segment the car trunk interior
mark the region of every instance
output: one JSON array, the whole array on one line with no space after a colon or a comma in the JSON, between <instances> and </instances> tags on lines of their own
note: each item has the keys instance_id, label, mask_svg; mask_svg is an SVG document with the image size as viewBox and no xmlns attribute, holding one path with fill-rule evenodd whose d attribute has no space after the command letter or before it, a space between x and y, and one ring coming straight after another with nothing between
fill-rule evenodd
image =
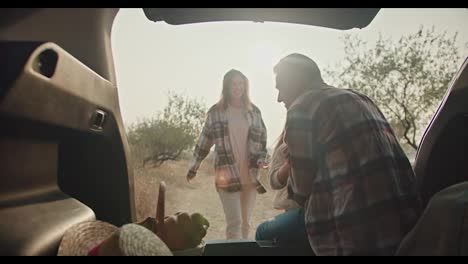
<instances>
[{"instance_id":1,"label":"car trunk interior","mask_svg":"<svg viewBox=\"0 0 468 264\"><path fill-rule=\"evenodd\" d=\"M3 23L0 27L0 58L9 65L0 71L0 154L2 158L0 165L1 173L0 216L3 220L0 226L0 255L55 255L62 235L71 225L88 220L99 219L119 226L134 220L133 171L128 161L128 146L120 112L109 39L112 22L118 9L37 9L21 12L16 18L14 10L2 10ZM70 20L78 23L56 23ZM76 42L75 36L82 40Z\"/></svg>"}]
</instances>

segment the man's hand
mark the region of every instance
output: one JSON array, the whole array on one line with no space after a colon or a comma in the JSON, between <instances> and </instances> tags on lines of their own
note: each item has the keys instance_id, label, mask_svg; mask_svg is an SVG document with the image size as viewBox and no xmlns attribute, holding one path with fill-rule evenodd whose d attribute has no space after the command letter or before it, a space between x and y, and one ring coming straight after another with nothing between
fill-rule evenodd
<instances>
[{"instance_id":1,"label":"man's hand","mask_svg":"<svg viewBox=\"0 0 468 264\"><path fill-rule=\"evenodd\" d=\"M288 147L286 146L282 151L283 155L288 156L289 154Z\"/></svg>"},{"instance_id":2,"label":"man's hand","mask_svg":"<svg viewBox=\"0 0 468 264\"><path fill-rule=\"evenodd\" d=\"M287 180L290 175L291 166L290 165L289 160L286 160L284 164L282 165L278 171L277 177L279 182L281 185L285 185L287 181Z\"/></svg>"}]
</instances>

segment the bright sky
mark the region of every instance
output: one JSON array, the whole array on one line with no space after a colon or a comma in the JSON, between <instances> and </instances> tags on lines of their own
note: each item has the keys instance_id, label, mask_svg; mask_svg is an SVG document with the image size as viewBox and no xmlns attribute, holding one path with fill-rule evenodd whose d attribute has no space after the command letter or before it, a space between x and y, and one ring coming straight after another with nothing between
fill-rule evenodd
<instances>
[{"instance_id":1,"label":"bright sky","mask_svg":"<svg viewBox=\"0 0 468 264\"><path fill-rule=\"evenodd\" d=\"M112 44L117 76L120 104L124 122L127 126L143 117L151 117L165 106L169 90L203 100L208 107L217 102L220 96L223 75L232 68L242 71L250 80L250 94L253 102L261 109L268 131L268 140L270 146L281 132L286 112L282 104L276 103L277 93L274 87L273 67L280 58L294 52L302 53L314 59L321 68L335 65L343 59L344 53L341 37L346 33L356 34L371 42L378 38L379 33L396 39L403 34L416 32L422 24L426 28L435 26L438 31L446 30L450 34L459 31L458 41L461 48L468 42L468 9L382 9L371 24L367 28L342 31L295 24L239 22L218 22L173 26L162 22L157 23L147 20L141 9L121 9L115 20L112 33ZM463 61L453 62L460 66Z\"/></svg>"}]
</instances>

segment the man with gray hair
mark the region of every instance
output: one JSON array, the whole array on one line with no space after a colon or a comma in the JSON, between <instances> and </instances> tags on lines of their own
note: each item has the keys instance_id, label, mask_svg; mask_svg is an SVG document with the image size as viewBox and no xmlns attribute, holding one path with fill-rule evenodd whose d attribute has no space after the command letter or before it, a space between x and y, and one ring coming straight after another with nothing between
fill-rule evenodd
<instances>
[{"instance_id":1,"label":"man with gray hair","mask_svg":"<svg viewBox=\"0 0 468 264\"><path fill-rule=\"evenodd\" d=\"M288 181L288 192L291 198L304 207L306 227L310 245L317 255L394 255L400 242L415 224L421 212L419 195L417 191L414 172L391 127L379 109L368 97L352 90L335 88L324 82L317 64L310 58L301 54L291 54L282 59L274 68L276 76L276 87L279 91L278 102L282 102L288 110L285 139L289 153L289 161L291 168Z\"/></svg>"}]
</instances>

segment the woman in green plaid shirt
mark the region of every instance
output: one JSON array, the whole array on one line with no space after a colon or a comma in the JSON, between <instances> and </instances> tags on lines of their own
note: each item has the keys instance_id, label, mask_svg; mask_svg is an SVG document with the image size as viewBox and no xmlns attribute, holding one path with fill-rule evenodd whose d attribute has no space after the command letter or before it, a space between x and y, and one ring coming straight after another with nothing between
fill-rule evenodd
<instances>
[{"instance_id":1,"label":"woman in green plaid shirt","mask_svg":"<svg viewBox=\"0 0 468 264\"><path fill-rule=\"evenodd\" d=\"M238 70L231 70L224 75L222 95L220 101L209 109L205 123L194 151L193 158L187 176L188 182L194 178L201 163L209 153L212 146L215 145L215 184L221 200L225 214L226 222L226 239L248 239L250 227L249 221L255 202L257 192L261 193L265 192L258 180L258 168L266 166L266 148L267 134L260 110L250 101L248 78Z\"/></svg>"}]
</instances>

